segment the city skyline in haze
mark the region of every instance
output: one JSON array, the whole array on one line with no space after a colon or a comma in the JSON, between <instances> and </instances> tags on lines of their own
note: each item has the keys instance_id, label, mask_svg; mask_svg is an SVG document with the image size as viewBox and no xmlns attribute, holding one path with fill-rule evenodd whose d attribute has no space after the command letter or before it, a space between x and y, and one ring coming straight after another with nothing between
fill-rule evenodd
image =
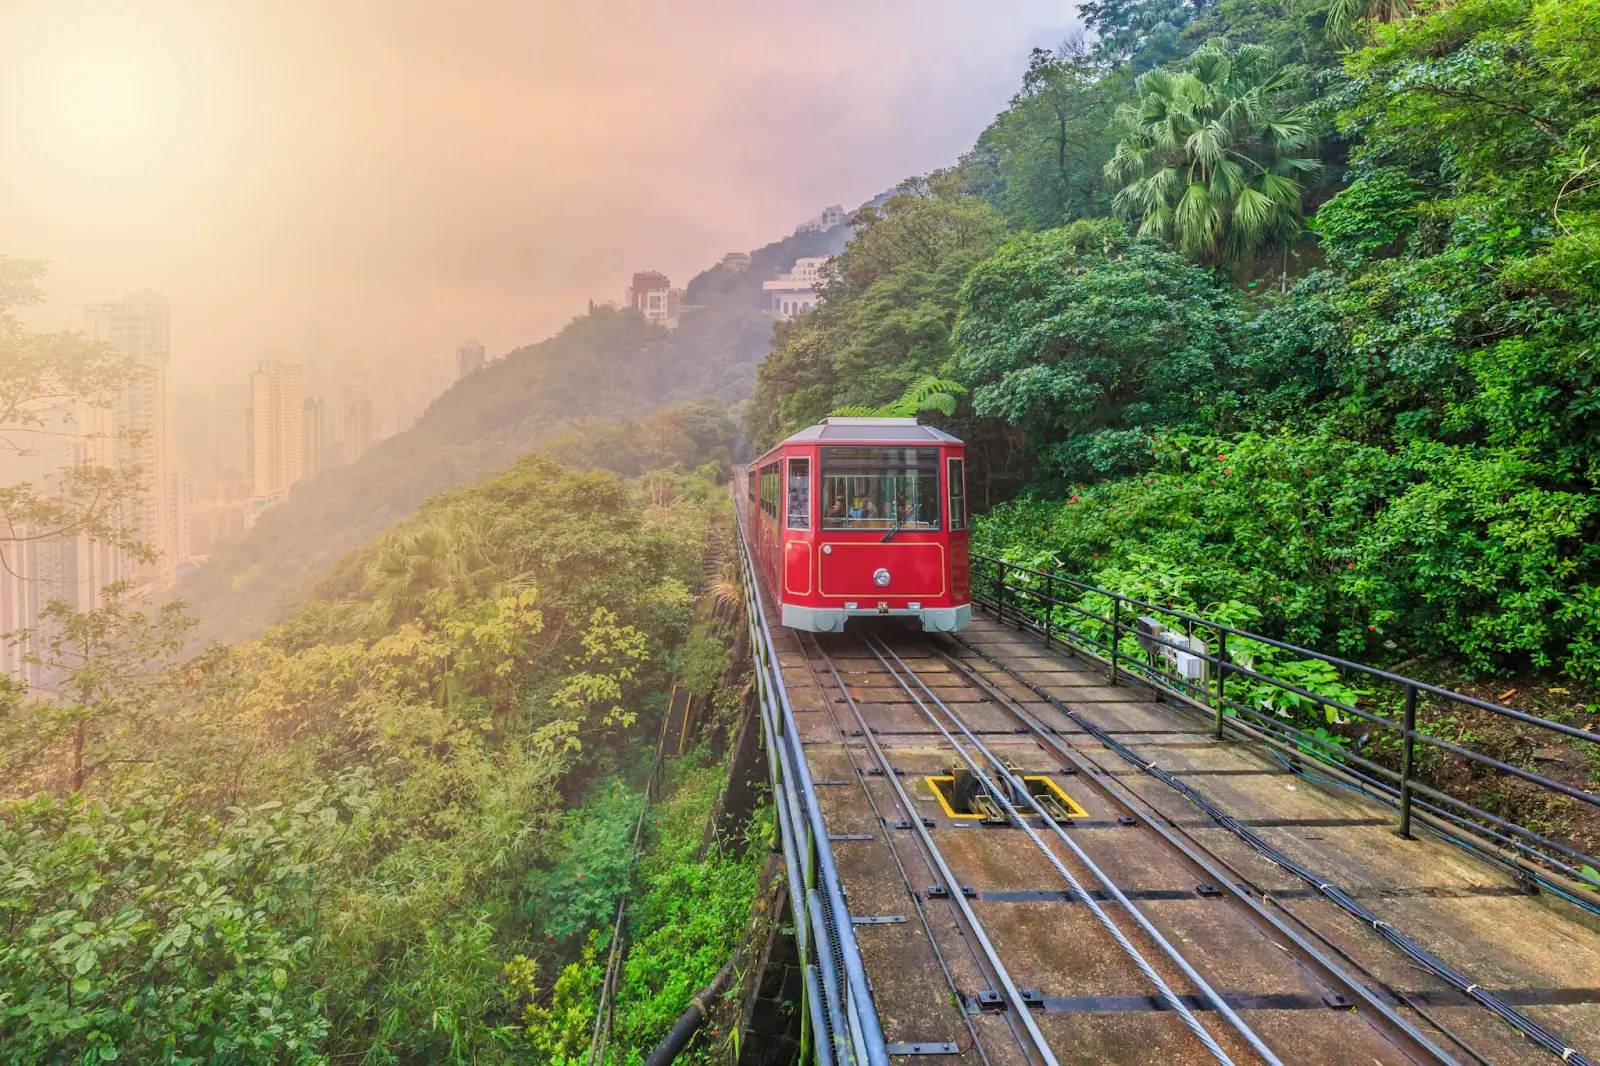
<instances>
[{"instance_id":1,"label":"city skyline in haze","mask_svg":"<svg viewBox=\"0 0 1600 1066\"><path fill-rule=\"evenodd\" d=\"M611 299L634 270L656 270L685 281L723 256L776 240L832 202L851 208L907 176L949 163L1016 92L1030 47L1057 45L1077 24L1071 4L1022 1L983 6L951 2L856 4L823 0L798 10L705 0L666 7L630 1L599 5L377 3L200 6L171 0L134 6L10 0L0 10L0 254L50 260L46 304L27 313L35 328L81 328L84 305L147 289L165 294L174 310L170 388L183 391L243 379L266 349L306 350L313 334L331 359L351 350L372 364L446 357L475 335L493 357L548 336L593 300ZM321 370L308 354L308 382Z\"/></svg>"}]
</instances>

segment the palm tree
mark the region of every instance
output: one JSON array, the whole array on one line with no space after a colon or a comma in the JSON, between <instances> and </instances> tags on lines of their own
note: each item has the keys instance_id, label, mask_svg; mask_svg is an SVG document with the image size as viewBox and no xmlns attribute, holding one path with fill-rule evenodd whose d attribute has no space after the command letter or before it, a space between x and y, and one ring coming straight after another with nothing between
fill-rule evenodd
<instances>
[{"instance_id":1,"label":"palm tree","mask_svg":"<svg viewBox=\"0 0 1600 1066\"><path fill-rule=\"evenodd\" d=\"M489 533L483 518L459 507L448 510L419 528L386 536L366 569L366 589L371 597L372 620L380 631L412 619L441 596L448 595L462 601L485 593L499 582L501 574L488 553Z\"/></svg>"},{"instance_id":2,"label":"palm tree","mask_svg":"<svg viewBox=\"0 0 1600 1066\"><path fill-rule=\"evenodd\" d=\"M1410 13L1411 6L1408 0L1332 0L1327 15L1326 24L1333 35L1343 39L1353 36L1352 31L1358 21L1377 23L1391 23L1399 21Z\"/></svg>"},{"instance_id":3,"label":"palm tree","mask_svg":"<svg viewBox=\"0 0 1600 1066\"><path fill-rule=\"evenodd\" d=\"M1236 265L1263 247L1291 240L1301 229L1302 176L1317 171L1321 165L1306 150L1314 140L1307 120L1298 109L1282 107L1283 74L1268 49L1254 44L1234 49L1225 41L1212 38L1178 68L1150 71L1137 80L1138 103L1122 109L1130 130L1104 169L1109 179L1123 183L1113 203L1120 214L1140 220L1139 234L1154 234L1173 241L1181 252L1198 261Z\"/></svg>"}]
</instances>

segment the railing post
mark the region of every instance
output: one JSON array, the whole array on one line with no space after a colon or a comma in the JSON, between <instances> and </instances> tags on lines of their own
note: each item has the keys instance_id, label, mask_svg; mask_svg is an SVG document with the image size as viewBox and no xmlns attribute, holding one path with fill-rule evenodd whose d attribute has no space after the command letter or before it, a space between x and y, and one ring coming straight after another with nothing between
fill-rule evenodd
<instances>
[{"instance_id":1,"label":"railing post","mask_svg":"<svg viewBox=\"0 0 1600 1066\"><path fill-rule=\"evenodd\" d=\"M1222 739L1224 734L1226 651L1227 631L1220 631L1218 635L1217 654L1217 671L1216 694L1214 705L1215 715L1215 734L1218 739Z\"/></svg>"},{"instance_id":2,"label":"railing post","mask_svg":"<svg viewBox=\"0 0 1600 1066\"><path fill-rule=\"evenodd\" d=\"M1047 583L1044 606L1044 642L1047 647L1050 641L1053 610L1054 604L1054 586L1053 573L1047 573L1046 577Z\"/></svg>"},{"instance_id":3,"label":"railing post","mask_svg":"<svg viewBox=\"0 0 1600 1066\"><path fill-rule=\"evenodd\" d=\"M1120 633L1120 597L1113 593L1112 600L1112 625L1110 637L1110 683L1115 686L1118 681Z\"/></svg>"},{"instance_id":4,"label":"railing post","mask_svg":"<svg viewBox=\"0 0 1600 1066\"><path fill-rule=\"evenodd\" d=\"M1404 730L1400 787L1399 837L1410 839L1411 835L1412 778L1414 766L1417 692L1415 686L1407 685L1403 718Z\"/></svg>"},{"instance_id":5,"label":"railing post","mask_svg":"<svg viewBox=\"0 0 1600 1066\"><path fill-rule=\"evenodd\" d=\"M1004 574L1005 562L997 558L995 562L996 572L996 603L997 621L1003 625L1004 618L1005 583Z\"/></svg>"}]
</instances>

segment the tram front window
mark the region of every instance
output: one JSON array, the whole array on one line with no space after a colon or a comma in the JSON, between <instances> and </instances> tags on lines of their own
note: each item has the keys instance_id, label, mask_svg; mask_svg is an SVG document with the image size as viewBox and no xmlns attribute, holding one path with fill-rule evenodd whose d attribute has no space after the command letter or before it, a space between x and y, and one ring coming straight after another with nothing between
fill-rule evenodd
<instances>
[{"instance_id":1,"label":"tram front window","mask_svg":"<svg viewBox=\"0 0 1600 1066\"><path fill-rule=\"evenodd\" d=\"M821 477L823 528L832 530L869 529L939 530L940 526L940 497L938 483L939 451L935 448L914 448L825 447L821 451Z\"/></svg>"}]
</instances>

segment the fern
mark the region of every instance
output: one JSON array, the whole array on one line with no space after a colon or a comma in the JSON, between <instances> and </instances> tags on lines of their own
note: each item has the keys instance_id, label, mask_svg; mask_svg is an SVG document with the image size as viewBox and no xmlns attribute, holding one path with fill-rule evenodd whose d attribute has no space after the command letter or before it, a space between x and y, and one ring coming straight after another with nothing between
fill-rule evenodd
<instances>
[{"instance_id":1,"label":"fern","mask_svg":"<svg viewBox=\"0 0 1600 1066\"><path fill-rule=\"evenodd\" d=\"M954 415L957 397L967 394L966 388L958 382L929 374L912 383L900 397L881 407L849 406L835 409L829 413L829 417L914 417L922 411L933 410L948 416Z\"/></svg>"}]
</instances>

